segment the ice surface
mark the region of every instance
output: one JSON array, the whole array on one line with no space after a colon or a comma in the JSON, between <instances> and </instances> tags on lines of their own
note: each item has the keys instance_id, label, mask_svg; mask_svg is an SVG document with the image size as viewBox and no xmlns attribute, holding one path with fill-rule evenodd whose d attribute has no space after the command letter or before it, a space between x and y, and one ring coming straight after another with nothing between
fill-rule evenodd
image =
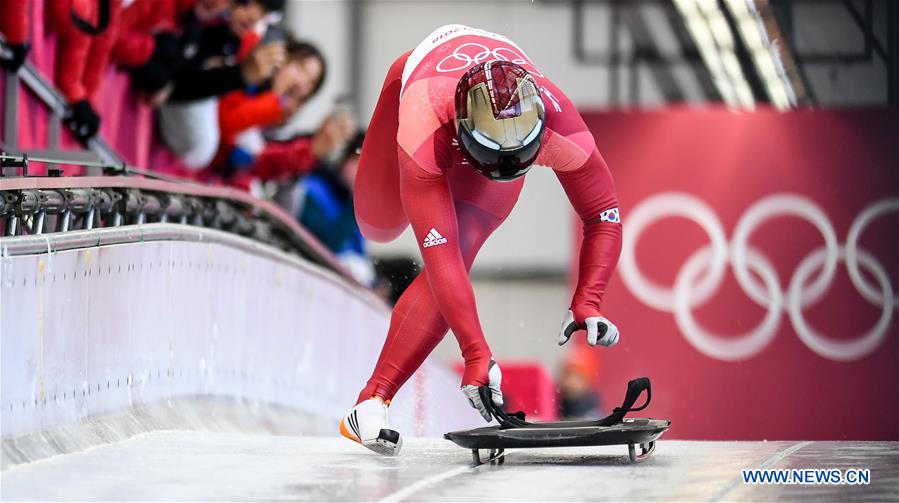
<instances>
[{"instance_id":1,"label":"ice surface","mask_svg":"<svg viewBox=\"0 0 899 503\"><path fill-rule=\"evenodd\" d=\"M343 438L295 437L254 434L187 431L156 431L123 441L10 468L2 473L2 500L118 500L397 501L566 501L600 500L759 501L799 499L896 501L899 497L899 442L698 442L660 440L653 458L639 464L629 464L626 446L508 451L505 465L471 468L471 452L442 439L406 438L402 454L394 458L381 457ZM744 486L740 480L740 469L757 467L778 468L872 468L872 483L868 486Z\"/></svg>"}]
</instances>

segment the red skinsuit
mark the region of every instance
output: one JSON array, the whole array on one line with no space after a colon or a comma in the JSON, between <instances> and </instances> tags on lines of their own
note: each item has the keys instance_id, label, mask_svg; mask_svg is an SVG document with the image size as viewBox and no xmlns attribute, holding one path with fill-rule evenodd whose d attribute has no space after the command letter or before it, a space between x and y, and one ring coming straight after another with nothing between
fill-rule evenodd
<instances>
[{"instance_id":1,"label":"red skinsuit","mask_svg":"<svg viewBox=\"0 0 899 503\"><path fill-rule=\"evenodd\" d=\"M55 84L70 103L88 99L94 99L102 81L113 46L118 34L120 20L121 0L111 0L108 26L100 34L90 35L79 30L71 20L71 13L92 24L96 24L99 11L97 2L88 0L48 0L46 4L47 12L47 24L56 34L56 59Z\"/></svg>"},{"instance_id":2,"label":"red skinsuit","mask_svg":"<svg viewBox=\"0 0 899 503\"><path fill-rule=\"evenodd\" d=\"M28 18L29 0L19 0L17 1L6 1L0 2L0 32L9 44L21 44L28 41Z\"/></svg>"},{"instance_id":3,"label":"red skinsuit","mask_svg":"<svg viewBox=\"0 0 899 503\"><path fill-rule=\"evenodd\" d=\"M355 188L355 211L362 233L369 239L386 242L395 238L411 223L426 267L397 302L383 349L369 382L358 397L360 402L375 395L389 401L452 327L466 364L461 384L486 385L490 350L482 332L468 272L481 245L511 212L523 187L524 177L505 183L488 180L466 164L456 141L454 101L458 79L474 64L501 58L519 64L533 75L540 88L546 108L547 127L534 169L552 168L584 225L584 238L580 253L579 280L571 305L576 321L582 325L585 318L599 315L601 299L620 253L621 229L617 219L601 218L601 213L619 206L613 180L591 134L571 101L537 69L518 46L502 36L459 25L447 25L436 30L415 49L397 59L390 67L363 146ZM427 235L433 229L447 241L439 245Z\"/></svg>"}]
</instances>

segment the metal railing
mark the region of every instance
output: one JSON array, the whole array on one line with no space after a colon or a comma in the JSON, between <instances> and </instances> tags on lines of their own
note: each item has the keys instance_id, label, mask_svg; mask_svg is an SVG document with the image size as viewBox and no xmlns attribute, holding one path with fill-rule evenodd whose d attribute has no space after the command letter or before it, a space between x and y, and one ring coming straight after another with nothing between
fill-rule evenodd
<instances>
[{"instance_id":1,"label":"metal railing","mask_svg":"<svg viewBox=\"0 0 899 503\"><path fill-rule=\"evenodd\" d=\"M17 154L23 153L18 144L19 84L23 85L39 99L48 109L51 115L48 126L47 148L39 151L31 150L32 156L54 158L59 158L69 164L78 163L102 162L109 164L119 164L124 161L117 152L98 136L88 141L88 151L64 151L60 149L62 120L68 105L67 101L44 76L37 71L32 64L26 61L15 74L6 72L6 83L4 95L4 128L3 149L6 153ZM0 47L4 42L0 41Z\"/></svg>"},{"instance_id":2,"label":"metal railing","mask_svg":"<svg viewBox=\"0 0 899 503\"><path fill-rule=\"evenodd\" d=\"M92 163L0 153L0 184L0 234L7 243L20 237L157 223L166 223L209 228L236 234L296 255L323 266L353 281L329 250L278 206L271 202L255 198L243 191L228 188L207 186L158 175L122 164L114 165L98 162ZM48 176L27 176L28 163L32 160L81 165L86 164L103 172L105 176L61 177L51 169ZM11 170L20 170L19 176L8 176Z\"/></svg>"}]
</instances>

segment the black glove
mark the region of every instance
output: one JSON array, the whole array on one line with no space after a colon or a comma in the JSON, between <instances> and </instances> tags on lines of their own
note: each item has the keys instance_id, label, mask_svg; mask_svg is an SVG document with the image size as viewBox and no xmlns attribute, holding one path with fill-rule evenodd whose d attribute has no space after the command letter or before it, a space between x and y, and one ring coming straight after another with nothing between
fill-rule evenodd
<instances>
[{"instance_id":1,"label":"black glove","mask_svg":"<svg viewBox=\"0 0 899 503\"><path fill-rule=\"evenodd\" d=\"M132 78L132 85L139 90L151 93L155 93L161 90L172 81L175 71L181 64L183 60L182 48L178 39L172 32L160 32L155 35L155 44L153 53L146 63L142 65L129 70Z\"/></svg>"},{"instance_id":2,"label":"black glove","mask_svg":"<svg viewBox=\"0 0 899 503\"><path fill-rule=\"evenodd\" d=\"M22 43L20 44L6 44L2 45L2 50L0 50L0 67L11 73L16 73L21 66L23 64L30 49L30 45L27 43Z\"/></svg>"},{"instance_id":3,"label":"black glove","mask_svg":"<svg viewBox=\"0 0 899 503\"><path fill-rule=\"evenodd\" d=\"M97 134L100 124L100 118L93 109L88 100L85 99L72 104L66 111L63 118L63 122L72 132L75 137L84 145Z\"/></svg>"}]
</instances>

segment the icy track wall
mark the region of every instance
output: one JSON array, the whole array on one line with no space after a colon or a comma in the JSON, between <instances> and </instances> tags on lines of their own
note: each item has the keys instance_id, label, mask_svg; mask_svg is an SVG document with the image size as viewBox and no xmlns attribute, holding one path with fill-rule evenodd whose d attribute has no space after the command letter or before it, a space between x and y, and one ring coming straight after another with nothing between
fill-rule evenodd
<instances>
[{"instance_id":1,"label":"icy track wall","mask_svg":"<svg viewBox=\"0 0 899 503\"><path fill-rule=\"evenodd\" d=\"M288 407L332 424L336 435L338 418L353 404L379 353L389 320L389 310L369 292L323 268L254 241L220 231L173 224L146 225L2 239L2 321L0 339L2 358L2 435L5 439L58 426L76 424L88 417L116 413L161 401L202 396L235 398ZM434 436L478 420L459 394L457 376L429 360L404 388L391 406L391 421L405 434ZM21 254L29 246L50 251Z\"/></svg>"}]
</instances>

